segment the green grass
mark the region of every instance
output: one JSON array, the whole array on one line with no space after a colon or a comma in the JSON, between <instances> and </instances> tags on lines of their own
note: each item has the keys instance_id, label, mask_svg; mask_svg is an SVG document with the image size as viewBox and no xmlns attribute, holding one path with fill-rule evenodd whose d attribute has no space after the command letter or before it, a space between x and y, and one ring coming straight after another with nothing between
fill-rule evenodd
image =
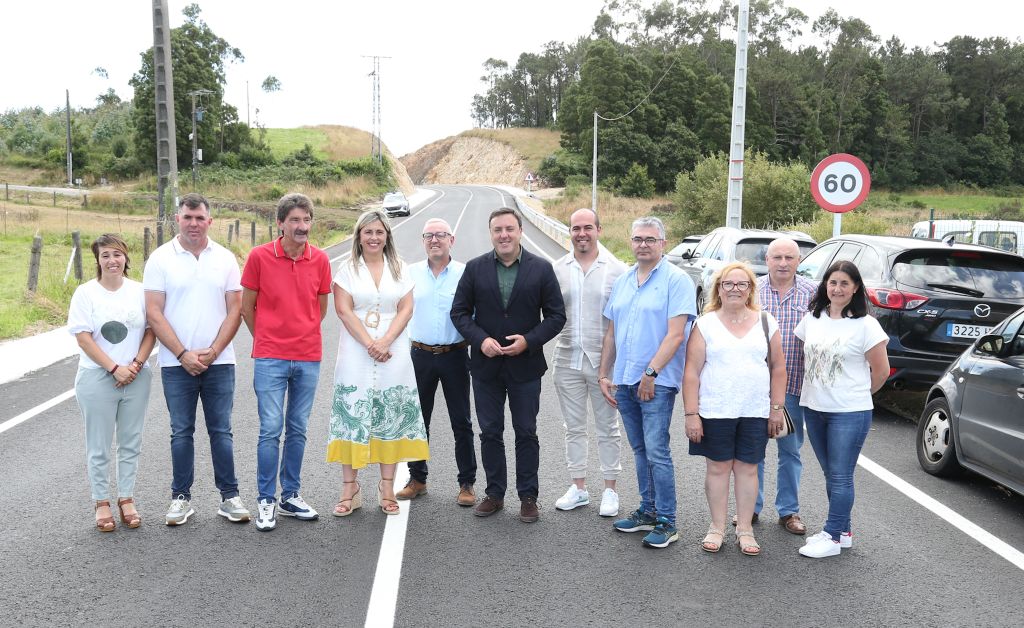
<instances>
[{"instance_id":1,"label":"green grass","mask_svg":"<svg viewBox=\"0 0 1024 628\"><path fill-rule=\"evenodd\" d=\"M282 128L267 128L265 140L275 158L280 159L303 148L305 144L309 144L313 149L316 156L324 159L328 158L327 147L328 138L325 132L318 128L305 127L288 129Z\"/></svg>"}]
</instances>

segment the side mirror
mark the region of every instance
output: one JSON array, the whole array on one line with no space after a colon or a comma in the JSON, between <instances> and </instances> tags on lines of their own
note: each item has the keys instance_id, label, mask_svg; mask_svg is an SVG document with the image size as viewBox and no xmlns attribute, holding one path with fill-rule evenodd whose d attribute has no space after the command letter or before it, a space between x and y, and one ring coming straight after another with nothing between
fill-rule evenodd
<instances>
[{"instance_id":1,"label":"side mirror","mask_svg":"<svg viewBox=\"0 0 1024 628\"><path fill-rule=\"evenodd\" d=\"M997 356L1001 354L1004 346L1004 340L1002 336L997 334L987 334L978 339L975 346L977 351L981 353Z\"/></svg>"}]
</instances>

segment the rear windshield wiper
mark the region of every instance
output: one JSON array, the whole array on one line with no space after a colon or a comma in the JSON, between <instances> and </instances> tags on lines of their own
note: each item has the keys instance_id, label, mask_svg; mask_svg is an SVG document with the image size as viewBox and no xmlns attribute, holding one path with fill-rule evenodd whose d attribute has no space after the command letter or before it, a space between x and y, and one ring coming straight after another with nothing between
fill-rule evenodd
<instances>
[{"instance_id":1,"label":"rear windshield wiper","mask_svg":"<svg viewBox=\"0 0 1024 628\"><path fill-rule=\"evenodd\" d=\"M952 284L932 283L926 283L928 287L940 289L958 293L979 298L984 296L984 292L976 289L964 286Z\"/></svg>"}]
</instances>

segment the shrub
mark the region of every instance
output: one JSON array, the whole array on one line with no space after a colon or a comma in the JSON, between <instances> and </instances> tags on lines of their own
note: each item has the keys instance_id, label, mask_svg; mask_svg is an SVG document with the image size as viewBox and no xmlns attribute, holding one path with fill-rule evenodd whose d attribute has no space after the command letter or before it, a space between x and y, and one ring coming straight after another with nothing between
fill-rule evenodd
<instances>
[{"instance_id":1,"label":"shrub","mask_svg":"<svg viewBox=\"0 0 1024 628\"><path fill-rule=\"evenodd\" d=\"M625 175L619 182L617 189L620 194L627 197L646 198L650 198L654 196L655 190L655 183L649 176L647 166L633 162Z\"/></svg>"},{"instance_id":2,"label":"shrub","mask_svg":"<svg viewBox=\"0 0 1024 628\"><path fill-rule=\"evenodd\" d=\"M562 187L567 185L567 179L572 176L589 175L590 165L587 159L578 153L570 153L560 149L544 159L538 171L539 176L551 187Z\"/></svg>"}]
</instances>

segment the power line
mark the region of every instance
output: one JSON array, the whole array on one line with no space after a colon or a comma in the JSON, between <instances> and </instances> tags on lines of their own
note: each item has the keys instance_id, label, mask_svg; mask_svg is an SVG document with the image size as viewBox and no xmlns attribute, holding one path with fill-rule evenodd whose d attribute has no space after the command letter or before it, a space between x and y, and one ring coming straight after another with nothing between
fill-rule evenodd
<instances>
[{"instance_id":1,"label":"power line","mask_svg":"<svg viewBox=\"0 0 1024 628\"><path fill-rule=\"evenodd\" d=\"M616 121L630 115L644 103L647 101L660 85L664 79L671 70L679 56L674 54L672 60L669 66L651 89L634 107L624 114L611 118L603 116L595 111L595 114L599 119L607 121Z\"/></svg>"}]
</instances>

